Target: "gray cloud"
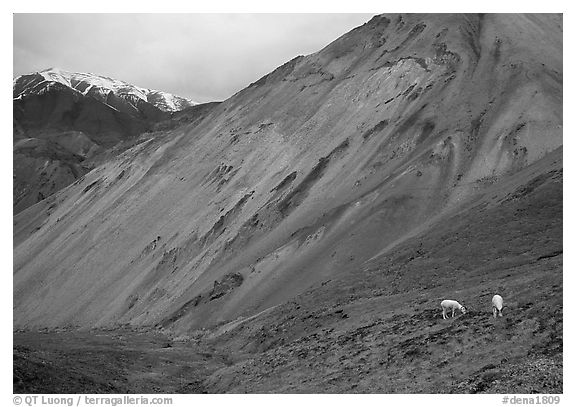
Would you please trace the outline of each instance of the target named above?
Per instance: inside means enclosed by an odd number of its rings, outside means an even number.
[[[55,66],[70,71],[91,72],[116,78],[139,86],[167,91],[202,102],[226,98],[295,56],[315,52],[346,32],[370,19],[371,14],[14,14],[14,76]]]

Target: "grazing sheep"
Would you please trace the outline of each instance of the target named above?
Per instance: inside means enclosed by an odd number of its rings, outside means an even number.
[[[447,313],[451,308],[452,312],[452,317],[454,317],[455,310],[458,309],[464,314],[466,313],[466,308],[454,300],[444,300],[441,302],[441,306],[443,311],[443,319],[447,319]]]
[[[492,306],[493,314],[494,318],[497,318],[497,316],[503,316],[502,314],[503,302],[503,298],[499,295],[494,295],[492,299]]]

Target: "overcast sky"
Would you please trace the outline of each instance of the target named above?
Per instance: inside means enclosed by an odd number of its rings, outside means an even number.
[[[54,67],[75,72],[89,72],[112,77],[143,87],[170,92],[201,102],[225,99],[297,55],[314,53],[348,31],[371,19],[371,14],[14,14],[14,76]]]

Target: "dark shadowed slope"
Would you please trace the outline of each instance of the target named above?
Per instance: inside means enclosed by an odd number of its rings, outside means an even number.
[[[163,327],[182,333],[245,318],[288,301],[322,282],[358,273],[416,235],[452,225],[455,214],[472,214],[470,207],[495,189],[507,195],[552,170],[551,154],[562,146],[562,18],[556,15],[380,15],[312,55],[295,58],[206,113],[200,120],[160,133],[91,171],[81,180],[14,218],[14,322],[17,327],[65,326],[113,326],[126,323],[136,326]],[[423,269],[396,269],[404,277],[398,289],[416,289],[429,275]],[[446,277],[434,294],[439,298],[466,281]],[[444,267],[451,254],[435,267],[445,272],[457,273]],[[438,298],[426,296],[431,308]],[[495,214],[505,204],[493,203]],[[368,279],[362,285],[377,284]]]

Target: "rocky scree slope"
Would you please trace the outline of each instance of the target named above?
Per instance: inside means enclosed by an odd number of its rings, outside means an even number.
[[[312,55],[295,58],[187,124],[164,131],[94,169],[82,179],[17,215],[14,220],[14,322],[16,327],[71,326],[89,327],[128,324],[144,327],[162,327],[178,333],[240,321],[284,303],[323,282],[363,270],[365,263],[386,255],[404,241],[436,227],[497,187],[505,194],[550,171],[550,154],[562,155],[562,18],[556,15],[409,15],[379,15]]]

